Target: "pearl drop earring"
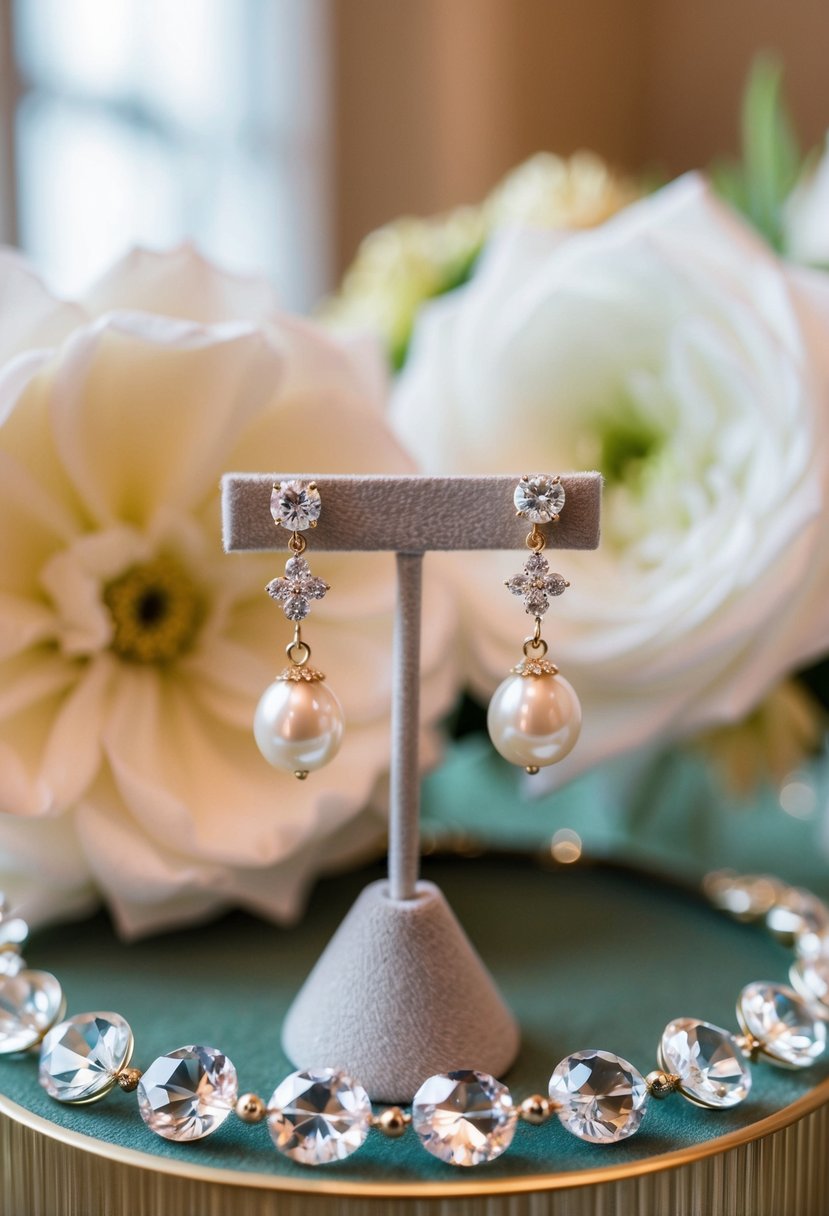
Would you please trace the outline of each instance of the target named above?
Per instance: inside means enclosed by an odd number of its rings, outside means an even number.
[[[288,545],[292,555],[286,562],[284,577],[273,578],[264,590],[282,606],[286,617],[294,622],[294,637],[285,649],[291,665],[282,671],[262,695],[254,716],[254,735],[259,749],[267,761],[275,767],[291,772],[301,780],[330,761],[340,749],[344,726],[343,710],[338,699],[325,683],[323,673],[307,664],[312,651],[301,635],[301,621],[309,614],[312,601],[322,599],[330,588],[326,582],[312,575],[308,563],[302,556],[307,546],[301,533],[316,526],[321,510],[321,498],[315,482],[288,481],[274,484],[270,502],[271,513],[276,524],[292,532]]]
[[[579,699],[569,682],[558,674],[558,668],[546,658],[548,647],[541,635],[542,619],[549,607],[549,597],[561,595],[570,584],[559,574],[550,572],[549,563],[542,553],[547,541],[539,524],[557,522],[565,501],[565,491],[559,477],[526,475],[516,486],[514,500],[517,514],[534,524],[525,541],[531,552],[522,570],[505,584],[512,594],[523,597],[526,612],[535,618],[534,631],[523,643],[524,660],[518,664],[496,690],[489,705],[487,720],[489,734],[495,748],[504,758],[534,774],[542,767],[558,762],[570,753],[579,738],[582,717]]]

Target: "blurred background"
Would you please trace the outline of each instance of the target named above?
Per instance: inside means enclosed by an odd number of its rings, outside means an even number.
[[[0,237],[25,249],[57,291],[72,295],[134,242],[161,248],[188,238],[229,269],[266,272],[290,308],[307,308],[332,287],[366,231],[402,213],[429,213],[481,198],[510,167],[541,148],[565,154],[587,146],[620,168],[668,176],[737,149],[740,97],[750,64],[760,50],[774,51],[784,67],[786,93],[804,147],[820,141],[829,115],[829,5],[819,0],[579,0],[0,0],[2,119],[0,126]]]

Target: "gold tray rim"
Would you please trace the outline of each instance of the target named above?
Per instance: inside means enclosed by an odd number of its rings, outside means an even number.
[[[0,1095],[0,1115],[73,1148],[130,1166],[212,1184],[297,1194],[312,1193],[358,1198],[444,1198],[557,1191],[604,1184],[685,1166],[711,1156],[723,1154],[784,1129],[829,1102],[829,1076],[802,1097],[787,1106],[741,1129],[688,1148],[675,1150],[615,1166],[609,1165],[557,1174],[538,1174],[487,1181],[483,1176],[451,1182],[352,1182],[315,1176],[307,1181],[256,1172],[245,1172],[172,1160],[117,1145],[59,1126]]]

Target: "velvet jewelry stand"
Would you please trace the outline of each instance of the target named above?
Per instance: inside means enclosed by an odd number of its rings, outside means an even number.
[[[309,535],[309,560],[314,552],[384,550],[397,554],[398,590],[394,647],[388,879],[366,887],[323,953],[285,1017],[282,1040],[289,1058],[300,1068],[321,1060],[343,1060],[376,1102],[409,1102],[425,1077],[457,1066],[460,1059],[474,1059],[478,1068],[498,1077],[514,1062],[520,1039],[518,1026],[437,886],[419,881],[419,700],[422,562],[427,550],[516,549],[520,553],[530,526],[515,513],[511,498],[519,476],[460,478],[300,476],[317,482],[323,506],[318,526]],[[268,505],[274,482],[295,478],[295,474],[256,475],[230,474],[223,479],[224,545],[229,552],[286,548],[286,531],[273,525]],[[559,521],[543,529],[550,547],[590,549],[598,545],[601,479],[597,472],[563,476],[566,499]],[[521,614],[516,612],[516,654],[520,654]]]

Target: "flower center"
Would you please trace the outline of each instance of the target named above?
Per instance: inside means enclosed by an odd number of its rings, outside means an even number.
[[[651,458],[657,454],[663,445],[664,437],[648,418],[629,408],[620,410],[603,421],[599,437],[600,448],[599,467],[608,485],[629,482],[639,476]]]
[[[113,625],[112,650],[125,660],[142,663],[169,663],[192,646],[203,618],[204,606],[202,596],[188,574],[176,560],[165,555],[133,567],[104,587],[103,599],[111,614]]]

